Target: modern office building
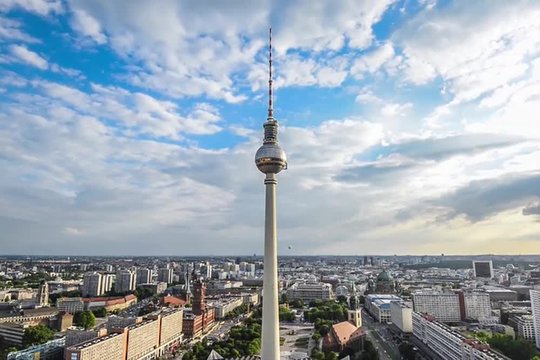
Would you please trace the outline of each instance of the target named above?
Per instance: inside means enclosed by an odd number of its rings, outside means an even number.
[[[116,274],[115,291],[118,293],[125,293],[136,289],[136,273],[130,270],[119,270]]]
[[[151,283],[151,270],[146,268],[138,268],[136,274],[136,284],[137,286],[141,284],[147,284]]]
[[[486,278],[490,279],[494,277],[493,270],[493,265],[492,260],[473,260],[472,263],[473,269],[473,273],[475,278]]]
[[[468,339],[456,331],[445,325],[437,321],[433,316],[421,314],[414,311],[412,315],[413,329],[413,335],[432,356],[442,360],[510,360],[509,358],[501,354],[490,349],[489,345],[479,342],[478,340]]]
[[[406,333],[412,333],[413,329],[412,319],[412,315],[413,309],[404,303],[404,302],[394,301],[390,303],[390,308],[391,320],[392,324],[396,326],[401,332]]]
[[[286,291],[288,300],[295,300],[299,299],[307,303],[314,300],[329,300],[334,298],[334,295],[331,284],[319,282],[312,280],[302,282],[296,282]]]
[[[400,302],[403,300],[401,298],[395,295],[389,294],[368,294],[365,300],[365,306],[367,311],[374,317],[377,322],[383,323],[387,323],[391,322],[391,310],[390,306],[392,302]]]
[[[102,281],[102,274],[95,272],[86,273],[83,278],[83,283],[81,291],[83,297],[94,297],[99,296],[103,294]]]
[[[540,349],[540,290],[530,290],[531,305],[532,311],[533,320],[534,324],[533,323],[535,334],[535,343],[537,348]]]

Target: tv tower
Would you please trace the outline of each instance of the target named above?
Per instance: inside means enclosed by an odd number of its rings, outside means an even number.
[[[273,118],[272,65],[272,33],[270,27],[269,34],[269,93],[268,116],[264,126],[264,137],[263,144],[257,151],[255,157],[255,163],[258,169],[266,175],[264,182],[266,188],[265,209],[265,230],[264,253],[263,305],[262,326],[262,360],[276,360],[280,359],[279,338],[278,279],[277,270],[277,249],[276,226],[276,187],[277,181],[276,174],[287,167],[287,161],[285,153],[278,144],[278,122]]]

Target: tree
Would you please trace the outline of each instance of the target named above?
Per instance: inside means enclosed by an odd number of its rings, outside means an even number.
[[[515,340],[510,336],[500,334],[496,334],[489,338],[488,341],[489,345],[497,349],[507,356],[514,360],[529,359],[536,355],[536,350],[534,345],[526,340],[520,339]]]
[[[296,299],[289,303],[292,308],[301,309],[304,307],[304,302],[300,299]]]
[[[23,337],[23,343],[25,347],[33,345],[42,344],[50,340],[54,337],[55,332],[47,327],[43,325],[39,325],[25,329]]]
[[[314,348],[311,353],[311,359],[316,360],[325,360],[325,355],[323,352],[316,348]]]
[[[85,310],[85,311],[75,314],[74,319],[74,323],[78,326],[84,327],[85,329],[89,329],[95,326],[96,321],[96,317],[92,311]]]
[[[99,318],[106,317],[108,313],[106,309],[104,308],[98,308],[100,309],[92,310],[92,312],[95,317]]]

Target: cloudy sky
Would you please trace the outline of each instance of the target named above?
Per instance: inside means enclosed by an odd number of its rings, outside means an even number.
[[[266,116],[267,30],[273,26],[275,52],[276,116],[280,121],[280,141],[289,158],[289,169],[279,175],[278,194],[279,254],[411,254],[540,253],[540,1],[437,1],[433,0],[267,1],[4,0],[0,2],[0,254],[127,254],[132,255],[261,254],[263,245],[264,176],[254,167],[254,153],[261,143],[263,122]]]

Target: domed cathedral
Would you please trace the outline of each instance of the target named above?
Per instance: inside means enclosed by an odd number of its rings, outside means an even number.
[[[392,294],[396,293],[396,284],[394,280],[389,273],[385,270],[382,271],[382,272],[378,274],[375,285],[374,293],[379,294]]]

